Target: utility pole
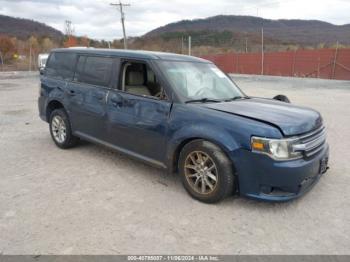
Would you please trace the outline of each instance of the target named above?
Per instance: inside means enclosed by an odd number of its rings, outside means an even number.
[[[2,67],[2,71],[4,71],[4,64],[3,57],[1,51],[0,52],[0,56]]]
[[[72,24],[72,21],[68,20],[65,20],[64,31],[65,29],[65,34],[67,37],[67,41],[66,43],[67,47],[71,47],[75,44],[76,44],[74,40],[73,39],[74,32],[74,28]]]
[[[182,35],[181,40],[181,54],[185,53],[184,52],[184,38]]]
[[[125,19],[125,15],[123,9],[123,7],[130,6],[130,4],[123,4],[120,0],[119,3],[112,3],[109,5],[113,6],[117,6],[119,9],[121,17],[122,29],[123,29],[124,45],[124,49],[127,49],[127,41],[125,27],[125,22],[124,24]]]
[[[335,79],[335,75],[337,62],[338,53],[339,45],[339,41],[337,41],[335,53],[333,64],[332,73],[332,79]]]
[[[74,34],[74,29],[72,23],[72,21],[68,20],[66,20],[65,23],[65,34],[70,37],[71,36]]]
[[[261,57],[261,75],[264,75],[264,29],[262,26],[261,30],[262,42]]]
[[[191,44],[192,46],[191,40],[191,36],[188,36],[188,55],[191,56]]]
[[[31,49],[31,45],[30,43],[30,47],[29,58],[29,73],[31,70],[31,66],[32,60],[31,62],[32,58]]]

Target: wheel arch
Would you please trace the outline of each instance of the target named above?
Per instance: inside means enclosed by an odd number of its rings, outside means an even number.
[[[221,149],[230,161],[234,170],[235,170],[234,162],[230,156],[230,152],[235,149],[238,148],[237,144],[233,141],[232,140],[229,144],[223,143],[220,141],[211,137],[205,136],[201,136],[197,135],[199,136],[193,136],[184,138],[180,140],[175,144],[173,146],[169,153],[171,157],[169,162],[169,166],[170,172],[178,172],[178,163],[182,149],[189,143],[190,143],[196,140],[202,140],[207,141],[215,145]]]
[[[54,110],[62,108],[65,109],[63,103],[58,100],[54,99],[49,102],[48,103],[46,107],[46,117],[47,123],[50,119],[50,116],[51,114]]]

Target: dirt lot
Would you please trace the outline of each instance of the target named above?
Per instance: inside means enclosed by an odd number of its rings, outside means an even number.
[[[154,254],[346,254],[350,254],[350,164],[350,144],[347,139],[350,133],[350,82],[295,79],[265,78],[240,76],[235,78],[248,95],[268,97],[281,93],[288,95],[293,103],[313,107],[323,114],[328,130],[329,142],[331,146],[331,169],[307,195],[296,201],[280,204],[262,203],[238,197],[232,197],[217,205],[206,205],[191,199],[186,193],[176,175],[171,175],[99,146],[85,143],[74,149],[65,151],[58,149],[51,140],[47,125],[38,118],[36,99],[38,94],[38,77],[34,75],[12,74],[0,74],[0,254]]]

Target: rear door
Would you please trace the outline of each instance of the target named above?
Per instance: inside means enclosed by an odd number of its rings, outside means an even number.
[[[79,55],[75,73],[73,81],[68,83],[67,90],[67,94],[70,98],[69,109],[73,129],[76,134],[86,136],[90,138],[96,138],[102,140],[106,140],[106,102],[107,96],[111,83],[111,77],[114,64],[113,58],[109,57],[85,55]]]
[[[126,61],[122,61],[120,78],[118,82],[118,90],[111,90],[107,100],[108,129],[110,142],[119,147],[128,153],[158,165],[163,165],[165,158],[165,150],[166,138],[168,127],[168,121],[171,108],[171,103],[166,97],[164,89],[160,84],[150,81],[149,77],[154,72],[150,66],[146,61],[135,63],[143,66],[135,66],[135,68],[144,68],[142,72],[127,72],[126,66],[130,66],[130,64],[136,64]],[[128,74],[134,78],[128,80]],[[146,70],[152,70],[151,74]],[[164,93],[160,96],[160,92]],[[125,88],[127,85],[129,89]],[[144,78],[141,78],[142,74]]]

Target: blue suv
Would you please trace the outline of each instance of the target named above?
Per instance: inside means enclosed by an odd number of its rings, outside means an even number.
[[[168,53],[85,48],[78,49],[56,49],[51,52],[46,67],[41,73],[41,87],[38,101],[40,117],[50,125],[50,132],[53,140],[58,147],[65,149],[76,145],[80,139],[103,145],[158,167],[165,168],[180,175],[186,190],[194,198],[207,203],[217,202],[234,193],[256,199],[272,201],[286,201],[300,196],[310,189],[328,169],[328,147],[325,130],[321,115],[314,110],[271,99],[247,97],[230,78],[210,62],[199,58]]]

